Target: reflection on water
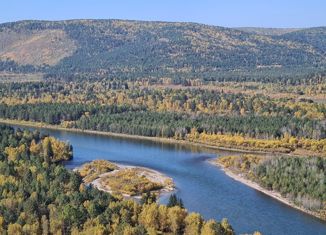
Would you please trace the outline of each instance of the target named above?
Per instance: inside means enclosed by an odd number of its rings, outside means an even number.
[[[237,233],[251,233],[258,230],[265,234],[304,234],[326,234],[326,223],[287,206],[226,176],[221,170],[210,164],[206,161],[220,155],[230,154],[230,152],[204,149],[194,146],[160,143],[144,140],[127,139],[61,131],[47,130],[41,130],[41,132],[56,136],[62,140],[68,140],[74,147],[74,159],[66,163],[66,167],[73,168],[93,159],[105,159],[125,164],[148,167],[166,174],[174,179],[177,189],[176,193],[183,199],[186,208],[201,213],[206,219],[213,218],[220,220],[226,216],[234,227]],[[162,204],[166,202],[169,195],[163,195],[160,200]]]

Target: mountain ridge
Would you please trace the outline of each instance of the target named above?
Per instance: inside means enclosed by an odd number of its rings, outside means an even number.
[[[74,19],[59,21],[37,21],[33,20],[10,22],[0,24],[0,71],[7,71],[23,73],[28,72],[41,72],[53,77],[72,76],[83,74],[104,77],[115,77],[123,79],[156,78],[169,77],[174,79],[183,78],[213,80],[217,77],[239,76],[237,71],[244,71],[252,76],[262,70],[266,70],[269,76],[274,73],[278,76],[282,76],[287,73],[299,74],[298,70],[306,69],[312,71],[324,70],[326,65],[326,27],[309,28],[297,30],[290,30],[283,34],[275,33],[271,35],[232,28],[194,23],[154,21],[121,20],[109,19],[111,20]],[[221,71],[227,75],[221,75]]]

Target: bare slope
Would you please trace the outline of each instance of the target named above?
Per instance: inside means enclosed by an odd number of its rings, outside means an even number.
[[[63,30],[45,30],[18,32],[12,30],[8,29],[0,32],[0,59],[3,60],[9,59],[14,61],[22,65],[28,65],[28,64],[37,66],[45,64],[48,65],[54,65],[64,58],[72,55],[76,49],[76,46],[73,40],[71,40]]]

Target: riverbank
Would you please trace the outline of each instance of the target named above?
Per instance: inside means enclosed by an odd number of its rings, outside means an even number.
[[[275,154],[280,154],[292,156],[303,156],[299,154],[277,152],[272,150],[268,151],[257,150],[253,149],[252,150],[240,148],[237,146],[231,147],[227,147],[211,145],[199,142],[195,142],[186,140],[179,140],[170,138],[152,137],[136,135],[108,132],[99,131],[91,130],[85,130],[74,128],[68,128],[57,125],[52,125],[40,122],[22,121],[7,119],[0,119],[0,123],[12,125],[19,125],[29,127],[41,128],[53,130],[69,131],[70,132],[90,134],[105,136],[115,137],[120,138],[124,138],[140,140],[145,140],[155,142],[171,144],[177,144],[186,146],[204,148],[212,150],[227,151],[240,153],[257,154],[263,154],[261,155],[270,154],[268,155]]]
[[[317,213],[306,209],[295,204],[293,202],[286,198],[282,196],[279,192],[275,191],[267,190],[269,189],[264,188],[257,183],[246,178],[244,174],[238,174],[227,168],[222,165],[215,160],[212,160],[208,162],[218,167],[224,171],[226,175],[239,182],[262,193],[275,199],[287,205],[300,211],[315,217],[324,221],[326,221],[326,219],[322,217]]]

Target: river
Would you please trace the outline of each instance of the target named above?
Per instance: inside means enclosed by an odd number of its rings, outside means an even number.
[[[204,148],[154,142],[146,140],[139,140],[69,132],[65,131],[42,129],[41,132],[50,134],[62,140],[68,141],[72,144],[74,152],[74,159],[65,165],[69,168],[74,168],[86,162],[96,159],[104,159],[124,164],[147,167],[161,172],[173,178],[177,188],[176,193],[183,201],[187,210],[201,213],[206,219],[213,218],[219,220],[227,218],[237,233],[251,233],[258,230],[265,235],[271,234],[284,235],[295,235],[326,234],[326,223],[297,210],[287,206],[276,200],[269,197],[230,178],[220,169],[210,164],[208,160],[220,155],[228,154],[229,152],[204,149]],[[166,202],[169,195],[164,195],[159,199],[162,203]]]

